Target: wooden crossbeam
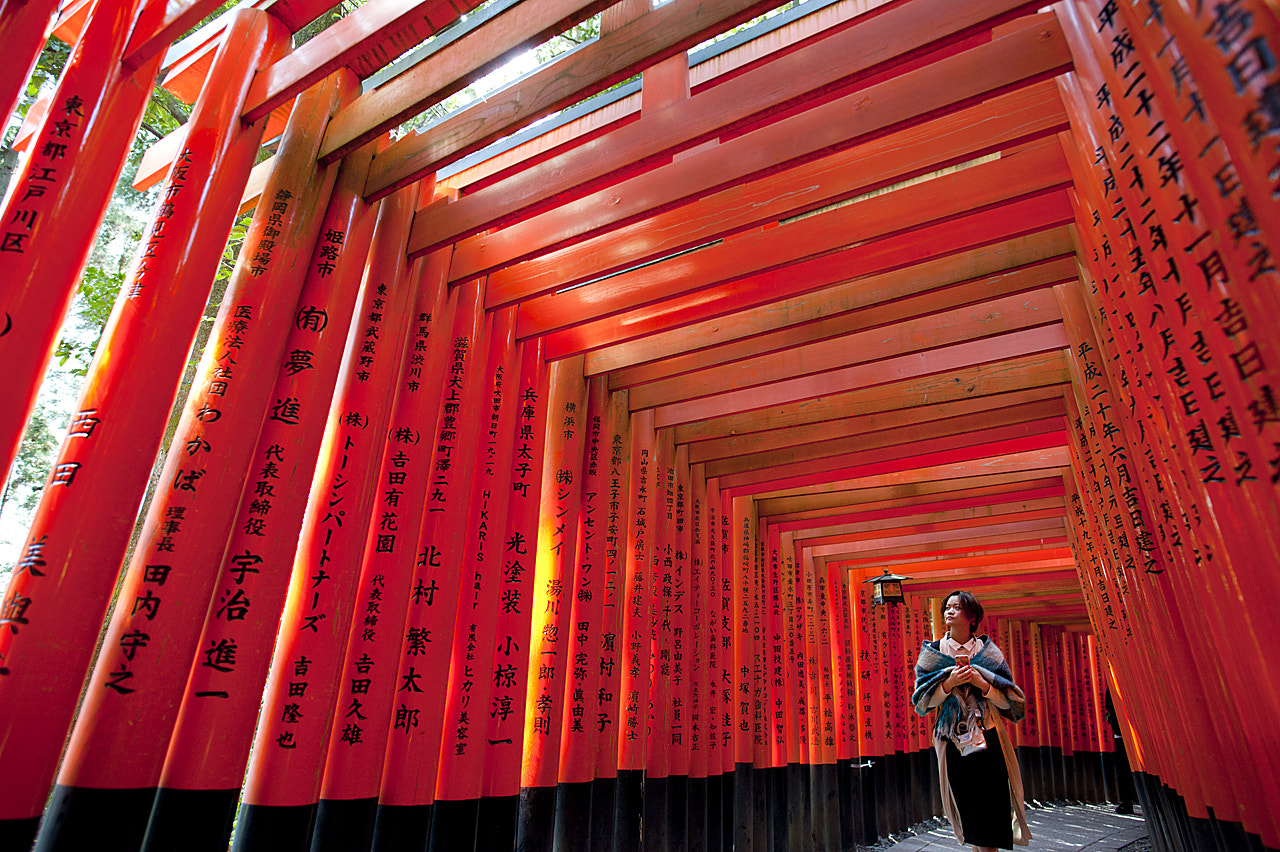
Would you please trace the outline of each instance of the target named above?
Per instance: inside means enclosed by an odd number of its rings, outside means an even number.
[[[417,217],[410,239],[410,252],[427,251],[488,229],[507,226],[534,211],[581,196],[620,177],[666,161],[673,153],[725,135],[783,108],[793,109],[806,100],[824,96],[834,87],[848,88],[860,80],[868,69],[906,59],[928,44],[947,41],[1028,5],[1018,0],[917,0],[856,21],[852,27],[807,43],[803,50],[789,51],[671,108],[646,115],[607,135],[525,168],[496,185],[484,188],[462,199],[454,216]],[[511,247],[529,240],[505,232],[500,238],[482,241],[476,258],[456,263],[451,278],[481,274],[477,267],[512,261]],[[1041,113],[1057,112],[1065,120],[1057,94],[1041,98]],[[615,203],[636,194],[619,186]],[[704,183],[689,188],[701,192]],[[573,229],[568,220],[560,228]]]
[[[1035,519],[935,531],[919,531],[908,526],[894,531],[885,531],[884,535],[849,542],[811,547],[810,551],[816,556],[836,557],[853,554],[873,555],[884,547],[894,546],[951,544],[984,539],[1005,534],[1018,534],[1025,538],[1029,532],[1040,536],[1061,534],[1064,529],[1064,521],[1060,516]]]
[[[948,505],[950,501],[987,499],[994,500],[1065,493],[1061,478],[1041,477],[1029,474],[1004,474],[973,478],[959,482],[950,480],[881,488],[827,495],[767,499],[756,501],[757,511],[763,520],[785,531],[793,524],[806,524],[827,519],[856,518],[860,513],[880,511],[911,511],[918,505]]]
[[[936,446],[958,446],[953,441],[975,429],[999,423],[1000,427],[1038,423],[1052,430],[1065,415],[1065,406],[1061,398],[1050,398],[1010,407],[981,409],[944,418],[899,425],[870,432],[850,432],[841,437],[811,444],[737,455],[707,463],[707,476],[718,476],[786,467],[797,475],[855,456],[882,458],[900,458],[929,451]]]
[[[904,225],[905,230],[831,253],[754,274],[716,286],[668,297],[637,310],[630,310],[547,334],[547,357],[552,360],[686,326],[846,282],[1066,224],[1072,214],[1065,193],[1053,189],[1046,194],[1030,195],[1001,205],[931,224]],[[709,270],[700,269],[693,254],[647,268],[650,277],[629,282],[645,296],[667,286],[680,288],[678,270],[706,275]],[[737,247],[743,252],[751,251],[752,242],[743,238]],[[729,265],[750,266],[749,262],[729,261]]]
[[[1037,499],[1003,502],[957,508],[941,508],[925,512],[894,514],[862,519],[855,522],[811,527],[796,531],[794,540],[802,545],[811,547],[865,539],[884,530],[899,529],[909,525],[913,529],[955,529],[998,522],[1062,516],[1065,512],[1065,503],[1061,497],[1045,497]]]
[[[609,5],[610,0],[541,0],[506,5],[492,13],[479,25],[453,39],[383,85],[365,94],[335,116],[327,129],[321,149],[322,160],[329,161],[340,158],[432,105],[461,90],[522,52],[573,26]]]
[[[437,124],[424,133],[399,140],[375,158],[364,194],[371,200],[382,197],[550,113],[573,104],[774,7],[778,0],[678,0],[653,9],[618,29],[565,54],[496,94]],[[321,157],[323,162],[341,155],[342,148],[350,149],[379,132],[364,131],[340,146],[337,137],[326,134]],[[382,129],[394,125],[390,117],[377,122]]]
[[[927,313],[906,321],[894,323],[807,344],[797,341],[789,347],[632,387],[628,402],[632,410],[670,405],[690,400],[831,371],[946,346],[979,340],[995,335],[1057,323],[1062,319],[1052,290],[1040,289],[950,310]]]
[[[715,396],[660,406],[655,409],[655,422],[661,427],[685,424],[704,419],[794,403],[908,378],[949,371],[1029,355],[1063,349],[1068,344],[1061,324],[1053,324],[898,356],[869,364],[846,367],[817,375],[779,381],[767,386],[726,392]]]
[[[839,310],[842,301],[826,291],[812,295],[829,306],[820,319],[806,321],[811,311],[801,311],[801,317],[778,329],[713,346],[688,338],[689,351],[609,372],[611,391],[701,371],[705,373],[718,365],[741,364],[766,355],[837,338],[850,342],[857,333],[944,313],[1013,294],[1019,294],[1077,278],[1074,257],[1061,258],[940,287],[930,287],[937,279],[912,275],[915,269],[901,270],[876,279],[891,277],[901,280],[902,286],[884,288],[868,281],[839,287],[846,295],[851,289],[875,303],[859,310]],[[771,306],[767,309],[742,312],[751,316],[768,315],[776,322],[790,320],[782,306]],[[625,345],[639,356],[651,339]],[[723,318],[730,322],[742,315]]]
[[[935,513],[936,519],[929,521],[903,523],[903,519],[887,519],[883,521],[864,525],[859,530],[795,539],[802,546],[812,548],[815,554],[830,555],[846,544],[882,539],[903,534],[913,534],[924,531],[935,532],[977,530],[1017,523],[1057,519],[1065,516],[1064,507],[1060,504],[1044,508],[981,514],[971,512],[957,512]]]
[[[968,397],[949,401],[943,401],[851,417],[700,442],[690,445],[691,462],[696,454],[698,462],[711,462],[807,448],[819,452],[830,443],[920,426],[957,417],[978,415],[1049,400],[1052,404],[1046,410],[1061,414],[1065,409],[1060,386],[1051,385],[998,394]]]
[[[1070,381],[1063,353],[1058,350],[890,382],[754,412],[732,412],[674,427],[677,443],[744,437],[760,432],[788,429],[804,425],[965,399],[1038,387],[1064,385]]]
[[[1069,229],[1062,227],[988,245],[878,275],[871,275],[793,298],[777,300],[766,310],[744,311],[588,353],[583,371],[589,376],[609,372],[611,387],[620,388],[692,368],[727,361],[744,346],[757,353],[787,346],[786,330],[805,325],[812,340],[852,331],[844,315],[856,311],[872,325],[877,319],[866,310],[885,303],[906,305],[895,319],[912,316],[912,298],[919,293],[940,290],[985,291],[1037,286],[1063,272],[1077,275]],[[1019,284],[1004,285],[1002,278],[1021,279]]]
[[[826,560],[853,571],[874,564],[876,572],[885,568],[911,565],[913,570],[936,571],[939,575],[949,572],[962,578],[975,570],[974,566],[992,565],[991,574],[1007,574],[1076,566],[1073,555],[1066,545],[1066,535],[1028,537],[1018,532],[1007,535],[989,537],[977,545],[970,543],[950,548],[921,548],[918,544],[883,549],[875,554],[849,558],[833,558]]]
[[[814,536],[854,529],[860,524],[895,519],[913,518],[920,519],[938,512],[959,511],[1002,511],[1011,506],[1025,507],[1034,503],[1038,505],[1063,505],[1063,489],[1059,487],[962,497],[954,494],[945,494],[946,499],[935,498],[925,501],[907,501],[880,508],[859,507],[858,511],[853,511],[787,522],[762,517],[760,523],[783,533],[791,533],[797,536]],[[1038,501],[1057,501],[1042,503]]]
[[[400,53],[439,33],[477,5],[479,0],[420,0],[407,4],[399,0],[373,0],[339,20],[285,57],[255,75],[242,117],[253,122],[340,67],[349,67],[361,78],[368,77]]]
[[[762,483],[740,484],[718,483],[734,496],[750,495],[758,499],[809,493],[818,494],[944,479],[957,479],[994,473],[1039,471],[1041,476],[1062,471],[1069,463],[1069,454],[1065,444],[1055,443],[1051,435],[1049,440],[1024,442],[1029,445],[991,447],[986,451],[958,457],[953,454],[934,454],[916,459],[915,466],[898,467],[889,470],[851,471],[832,471],[829,477],[821,480],[792,482],[781,480]]]

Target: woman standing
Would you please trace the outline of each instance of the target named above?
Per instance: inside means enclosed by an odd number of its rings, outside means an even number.
[[[1020,768],[1000,715],[1017,722],[1025,715],[1025,695],[1015,684],[1003,654],[990,637],[974,635],[985,611],[975,597],[966,591],[954,591],[946,597],[941,611],[948,630],[940,640],[923,643],[915,669],[916,683],[912,699],[916,712],[923,716],[938,708],[932,736],[938,759],[943,807],[959,841],[977,852],[992,852],[1030,843],[1031,835],[1026,822]]]

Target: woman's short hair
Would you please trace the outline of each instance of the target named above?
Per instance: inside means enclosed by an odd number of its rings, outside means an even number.
[[[958,598],[962,612],[969,618],[971,631],[975,633],[984,615],[984,608],[974,595],[966,591],[956,590],[947,595],[943,600],[941,607],[943,617],[945,620],[945,611],[948,601],[953,597]]]

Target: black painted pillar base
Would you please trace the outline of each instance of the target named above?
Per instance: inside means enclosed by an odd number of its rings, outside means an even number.
[[[156,793],[156,788],[98,789],[57,785],[47,807],[34,847],[37,852],[81,852],[86,849],[98,852],[136,852],[142,842]]]
[[[404,805],[394,806],[381,804],[376,808],[373,832],[372,852],[424,852],[428,847],[436,805]],[[460,828],[458,834],[466,837],[466,846],[447,846],[442,848],[469,849],[474,841],[474,817],[469,828]]]
[[[754,798],[752,789],[753,777],[753,766],[749,763],[736,763],[732,780],[733,790],[733,837],[732,848],[737,852],[757,852],[753,842],[754,820],[753,816]]]
[[[567,783],[561,782],[556,789],[554,808],[553,849],[563,852],[573,852],[590,848],[590,839],[592,828],[593,800],[593,782],[583,782]]]
[[[668,779],[644,776],[643,797],[643,823],[642,827],[643,849],[647,852],[669,852],[667,841],[667,813]]]
[[[556,787],[522,787],[519,796],[519,808],[516,847],[519,852],[551,852],[554,848],[554,831]]]
[[[610,850],[613,845],[617,782],[616,777],[596,778],[591,784],[590,844],[587,848],[594,850]]]
[[[374,827],[377,815],[377,797],[346,800],[323,799],[318,803],[311,847],[311,852],[370,852]]]
[[[466,800],[436,800],[430,818],[430,831],[426,850],[444,850],[464,852],[477,847],[478,818],[482,799],[468,799]]]
[[[0,852],[30,852],[33,843],[40,823],[40,816],[23,819],[0,820]]]
[[[476,848],[488,852],[514,852],[516,840],[519,806],[519,797],[514,795],[502,797],[482,797],[478,807]]]
[[[307,852],[310,847],[310,840],[317,809],[316,804],[293,806],[269,806],[241,804],[236,821],[236,829],[230,852]]]
[[[689,849],[689,777],[685,775],[673,775],[666,779],[667,792],[665,828],[666,840],[666,849],[677,852]]]
[[[616,780],[615,809],[615,817],[612,848],[617,852],[635,852],[641,848],[644,841],[643,830],[643,820],[645,805],[645,786],[643,770],[619,770]]]
[[[143,846],[144,852],[226,852],[240,790],[183,790],[161,787],[157,792]]]
[[[707,777],[688,777],[686,790],[687,812],[686,832],[688,841],[684,848],[691,852],[705,852],[709,849],[708,842],[708,818],[709,806]]]

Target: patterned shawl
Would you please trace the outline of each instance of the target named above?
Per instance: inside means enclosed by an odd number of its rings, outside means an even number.
[[[1012,674],[1002,652],[987,636],[983,634],[981,647],[971,660],[971,665],[979,670],[1007,699],[1010,705],[1008,709],[998,708],[1003,715],[1015,722],[1024,718],[1026,709],[1025,696],[1012,680]],[[936,687],[945,680],[956,666],[956,661],[942,652],[938,641],[925,641],[922,646],[915,668],[916,685],[912,695],[913,706],[919,715],[926,716],[930,709],[930,699]],[[933,732],[934,739],[955,739],[956,723],[976,710],[980,719],[986,711],[988,702],[976,688],[967,685],[948,694],[939,709]]]

